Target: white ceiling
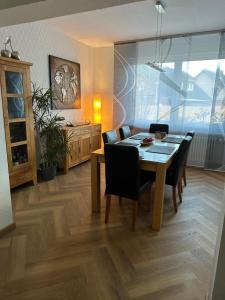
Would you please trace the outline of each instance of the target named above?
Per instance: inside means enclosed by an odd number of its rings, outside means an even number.
[[[134,2],[143,1],[141,0],[4,0],[0,0],[0,27],[26,23],[41,20],[45,20],[50,18],[54,18],[93,10],[122,5]]]
[[[47,22],[51,24],[71,37],[89,45],[95,47],[112,45],[115,41],[120,41],[138,39],[149,37],[154,37],[156,34],[156,12],[154,6],[154,0],[148,0],[135,3],[98,10],[76,14],[48,20]],[[163,26],[162,35],[205,31],[225,28],[225,19],[224,15],[225,9],[225,0],[162,0],[166,7],[166,13],[163,18]]]

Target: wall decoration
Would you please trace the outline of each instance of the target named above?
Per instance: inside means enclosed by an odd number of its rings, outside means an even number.
[[[49,55],[50,83],[54,98],[54,100],[52,103],[52,109],[81,109],[81,96],[80,73],[80,64],[78,63],[67,60],[53,56]]]
[[[20,60],[20,56],[18,51],[13,50],[12,45],[12,40],[11,36],[9,37],[7,37],[5,42],[4,43],[4,49],[1,50],[1,56],[5,57],[10,58],[10,57],[14,59]],[[11,50],[7,49],[9,46]]]

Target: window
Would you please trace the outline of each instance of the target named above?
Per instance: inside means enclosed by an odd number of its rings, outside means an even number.
[[[154,41],[146,41],[129,44],[119,45],[116,51],[118,56],[118,50],[123,57],[122,65],[118,59],[115,65],[115,86],[119,87],[116,91],[117,101],[114,108],[114,113],[116,120],[142,128],[149,128],[150,122],[160,122],[169,124],[171,131],[185,132],[190,129],[194,129],[198,132],[208,132],[212,117],[215,119],[221,119],[221,106],[225,98],[225,71],[223,59],[219,59],[221,48],[221,34],[217,33],[186,37],[172,38],[163,41],[162,66],[165,72],[160,72],[150,67],[146,62],[153,62],[155,57],[154,55],[155,47]],[[121,77],[121,71],[122,69],[123,77]]]

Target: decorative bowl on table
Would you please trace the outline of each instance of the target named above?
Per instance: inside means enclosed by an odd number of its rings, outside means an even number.
[[[141,142],[141,146],[148,146],[152,144],[154,140],[152,137],[148,137],[150,138],[144,138]]]

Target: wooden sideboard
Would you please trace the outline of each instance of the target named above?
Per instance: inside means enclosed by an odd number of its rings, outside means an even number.
[[[92,124],[88,125],[84,125],[76,127],[65,127],[64,132],[69,138],[69,145],[70,153],[66,157],[63,164],[64,172],[67,173],[69,168],[73,167],[81,163],[90,159],[91,157],[91,152],[101,148],[101,124]]]

